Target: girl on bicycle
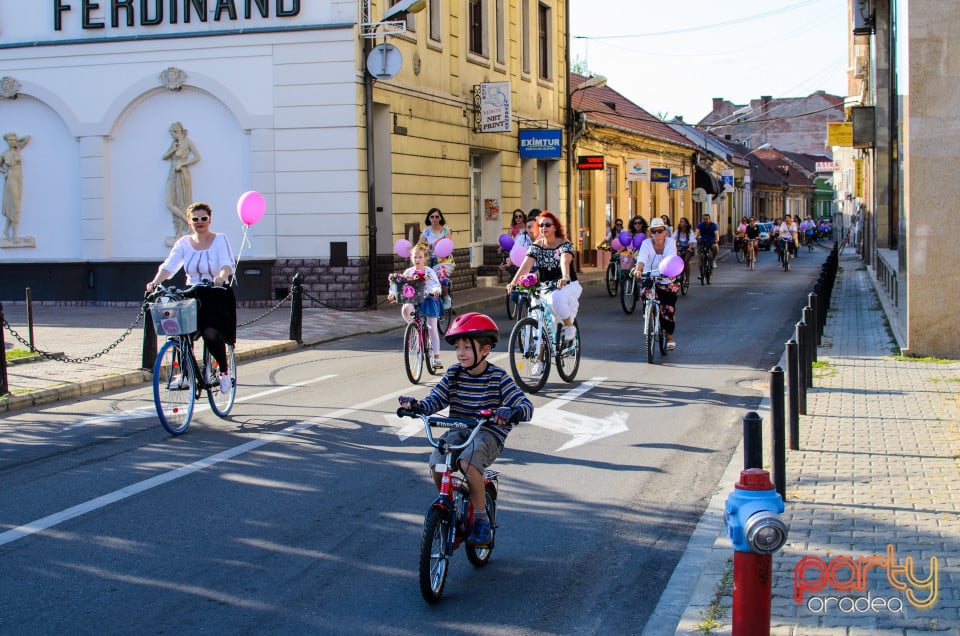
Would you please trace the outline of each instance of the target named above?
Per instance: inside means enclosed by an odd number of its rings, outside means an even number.
[[[684,262],[684,270],[683,275],[686,281],[689,282],[689,262],[695,253],[696,247],[696,240],[694,232],[690,222],[686,217],[682,217],[678,222],[674,236],[676,240],[676,248],[677,254],[681,256]]]
[[[642,278],[643,271],[650,271],[658,269],[662,260],[668,256],[676,255],[676,243],[666,240],[666,227],[661,218],[654,218],[650,225],[649,231],[650,240],[645,241],[638,251],[637,264],[633,272],[635,277]],[[680,286],[671,279],[669,283],[656,282],[655,291],[657,299],[660,303],[660,321],[666,336],[666,350],[672,350],[677,346],[674,340],[676,303]]]
[[[536,267],[540,282],[556,282],[556,289],[548,295],[554,316],[563,324],[563,339],[572,342],[576,336],[573,324],[579,307],[579,300],[582,290],[573,267],[573,245],[566,238],[559,220],[552,212],[544,211],[538,216],[539,237],[530,247],[520,267],[507,287],[507,292],[512,292],[520,278]]]
[[[418,244],[412,248],[411,255],[412,266],[403,272],[402,278],[412,278],[419,274],[425,277],[424,290],[424,299],[418,306],[421,313],[425,317],[429,331],[434,358],[432,362],[434,369],[442,369],[443,365],[439,357],[440,341],[437,321],[443,310],[439,297],[441,293],[441,286],[435,271],[427,266],[429,252],[425,246]],[[404,303],[401,312],[404,319],[408,323],[412,321],[414,308],[411,303]],[[392,284],[387,298],[392,304],[397,301],[398,290]]]
[[[208,350],[217,362],[221,371],[220,384],[222,393],[228,393],[233,387],[227,361],[226,344],[236,344],[236,300],[229,283],[234,272],[235,261],[227,235],[210,231],[212,220],[212,210],[207,203],[195,202],[186,207],[185,216],[193,233],[180,237],[173,246],[167,258],[159,267],[156,275],[146,286],[146,290],[151,291],[183,267],[188,287],[204,280],[212,280],[217,287],[198,287],[189,295],[198,299],[197,330],[201,335]]]
[[[472,312],[455,317],[444,339],[456,348],[458,364],[452,365],[427,397],[419,402],[412,397],[402,396],[398,398],[401,407],[427,414],[435,413],[447,407],[451,418],[476,419],[483,410],[494,411],[494,422],[483,426],[471,445],[460,451],[455,463],[466,476],[474,509],[474,526],[466,542],[470,545],[489,545],[492,533],[487,512],[483,478],[484,471],[496,460],[503,448],[506,439],[515,424],[532,418],[533,406],[507,372],[485,360],[499,340],[499,329],[495,322],[484,314]],[[441,487],[441,474],[435,468],[444,466],[444,456],[434,449],[429,462],[438,491]],[[463,443],[469,435],[470,430],[452,429],[441,437],[453,444]]]

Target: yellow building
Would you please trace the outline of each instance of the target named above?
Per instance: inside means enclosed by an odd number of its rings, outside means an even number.
[[[403,237],[415,242],[424,226],[427,209],[440,207],[452,232],[458,266],[453,280],[458,287],[473,285],[476,269],[492,256],[515,208],[561,210],[566,199],[563,152],[566,82],[566,3],[562,0],[486,0],[409,2],[394,4],[423,10],[382,19],[385,9],[383,0],[370,3],[360,25],[363,43],[364,54],[370,61],[372,84],[371,134],[359,143],[372,149],[374,197],[369,201],[376,217],[377,288],[385,292],[386,276],[404,263],[393,255],[394,242]],[[383,42],[395,50],[383,52]],[[397,73],[388,77],[402,58]]]

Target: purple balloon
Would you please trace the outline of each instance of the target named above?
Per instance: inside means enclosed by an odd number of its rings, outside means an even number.
[[[620,241],[623,246],[628,246],[632,245],[632,233],[628,230],[623,230],[619,233],[618,237]]]
[[[638,233],[633,237],[632,244],[635,249],[639,249],[646,237],[644,233]]]
[[[684,266],[683,260],[680,256],[674,255],[670,255],[662,260],[659,267],[659,271],[662,276],[671,277],[677,276],[683,272]]]
[[[502,234],[499,238],[499,244],[502,249],[508,252],[513,248],[514,244],[514,239],[508,234]]]

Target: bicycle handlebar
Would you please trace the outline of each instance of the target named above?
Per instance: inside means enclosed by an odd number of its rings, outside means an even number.
[[[144,302],[151,302],[163,295],[170,295],[181,299],[194,290],[198,288],[202,288],[221,289],[225,290],[229,287],[222,285],[215,285],[208,279],[204,279],[199,282],[182,289],[176,287],[172,285],[167,285],[163,283],[158,283],[152,291],[145,291]]]
[[[411,409],[398,408],[397,413],[398,417],[419,417],[424,424],[428,441],[433,446],[440,449],[440,442],[434,438],[431,428],[435,426],[439,428],[446,428],[466,430],[472,429],[471,433],[463,443],[454,445],[445,442],[445,446],[450,450],[461,450],[471,444],[480,430],[483,423],[493,420],[490,416],[480,419],[454,418],[424,414]]]

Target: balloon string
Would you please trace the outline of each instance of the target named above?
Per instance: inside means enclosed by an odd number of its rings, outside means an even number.
[[[249,225],[244,224],[242,232],[242,238],[240,251],[238,253],[234,270],[234,284],[239,287],[237,274],[239,270],[239,266],[244,247],[250,247],[252,250],[252,246],[248,238],[247,234],[249,227]]]

